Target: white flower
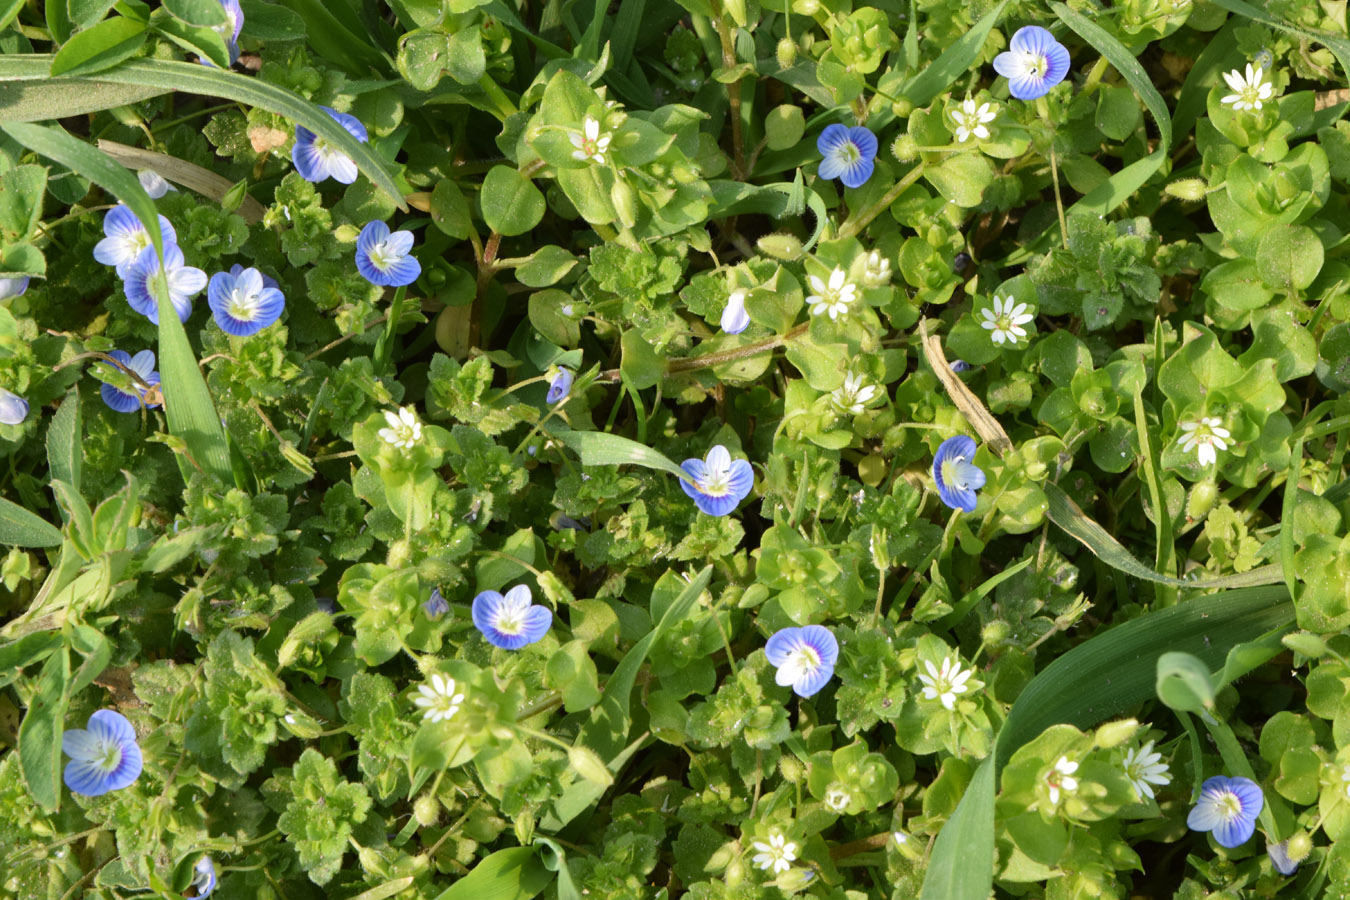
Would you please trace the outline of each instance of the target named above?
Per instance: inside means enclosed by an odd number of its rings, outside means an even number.
[[[721,316],[720,323],[722,330],[728,334],[738,334],[745,330],[751,322],[745,307],[745,301],[748,293],[746,289],[736,289],[730,293],[727,304]]]
[[[419,685],[417,689],[419,695],[413,698],[414,704],[423,709],[423,719],[434,723],[449,720],[457,713],[465,697],[464,693],[456,691],[456,681],[452,678],[443,676],[439,673],[433,673],[430,685]]]
[[[1079,784],[1078,779],[1071,776],[1077,771],[1079,766],[1077,762],[1069,760],[1066,756],[1061,756],[1052,769],[1045,777],[1049,790],[1049,797],[1052,805],[1058,805],[1060,798],[1061,792],[1070,793],[1075,792]]]
[[[588,115],[584,118],[583,133],[570,133],[569,138],[574,147],[573,158],[579,161],[599,163],[603,165],[605,161],[605,153],[611,141],[611,135],[600,132],[600,122]]]
[[[843,386],[833,391],[830,396],[831,403],[840,412],[844,414],[859,415],[875,399],[880,395],[880,389],[874,384],[866,383],[863,376],[858,374],[848,374],[845,379]]]
[[[796,859],[796,844],[786,840],[782,834],[775,834],[770,837],[769,843],[758,841],[753,842],[752,847],[756,852],[752,859],[753,863],[764,871],[772,871],[776,873],[787,872],[791,867],[790,863]]]
[[[828,282],[815,275],[808,275],[808,282],[813,294],[805,298],[812,315],[828,314],[831,320],[835,320],[841,314],[847,313],[850,305],[857,299],[857,287],[846,280],[846,275],[843,269],[835,267],[829,276]]]
[[[864,286],[868,288],[876,288],[884,286],[889,283],[891,278],[890,261],[875,249],[868,253],[864,263],[864,269],[862,278]]]
[[[421,426],[412,407],[403,407],[396,413],[386,411],[384,415],[389,427],[380,429],[378,433],[379,437],[396,448],[403,449],[410,449],[421,439]]]
[[[918,678],[923,685],[922,695],[925,700],[939,700],[945,709],[954,710],[956,695],[967,692],[970,688],[967,682],[973,674],[973,669],[962,670],[959,659],[954,663],[950,658],[944,657],[940,669],[934,667],[930,661],[924,661],[928,674],[919,674]]]
[[[956,126],[955,135],[959,143],[964,143],[972,136],[982,140],[987,138],[991,135],[984,123],[991,122],[996,118],[996,109],[989,103],[983,103],[977,107],[973,99],[967,97],[958,109],[953,109],[948,112]]]
[[[844,813],[851,802],[851,795],[846,791],[839,788],[832,788],[826,791],[823,802],[828,808],[837,813]]]
[[[1208,466],[1213,464],[1218,460],[1216,451],[1228,449],[1231,438],[1231,432],[1221,426],[1221,420],[1216,417],[1203,417],[1199,422],[1181,422],[1180,426],[1182,433],[1180,437],[1183,452],[1187,453],[1196,450],[1200,466]]]
[[[1137,754],[1133,748],[1127,751],[1124,761],[1125,774],[1131,782],[1140,798],[1156,799],[1151,785],[1169,785],[1171,780],[1168,764],[1162,762],[1162,755],[1153,751],[1154,742],[1150,741],[1139,748]]]
[[[1221,103],[1230,105],[1237,111],[1262,109],[1262,101],[1271,99],[1273,95],[1273,84],[1263,81],[1263,69],[1259,66],[1254,69],[1252,65],[1248,63],[1244,74],[1235,69],[1222,75],[1228,85],[1235,93],[1222,97]]]
[[[1015,303],[1013,296],[1002,298],[994,295],[992,310],[987,308],[980,311],[985,320],[980,323],[983,328],[991,331],[991,338],[996,345],[1006,342],[1016,345],[1019,339],[1027,336],[1027,332],[1021,326],[1032,321],[1034,317],[1028,310],[1027,303]]]

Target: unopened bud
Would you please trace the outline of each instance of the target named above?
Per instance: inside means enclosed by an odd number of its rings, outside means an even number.
[[[912,113],[914,109],[913,101],[904,95],[898,95],[892,103],[892,111],[897,118],[908,118]]]
[[[410,543],[405,539],[401,539],[390,543],[387,557],[386,564],[394,568],[402,568],[408,563],[411,552]]]
[[[620,221],[626,228],[631,228],[636,224],[638,211],[638,207],[636,195],[631,186],[625,180],[617,179],[611,190],[611,199]]]
[[[994,647],[1003,643],[1008,639],[1010,632],[1009,624],[1001,620],[996,620],[990,622],[983,627],[981,634],[982,641],[986,646]]]
[[[1208,189],[1208,185],[1203,179],[1197,178],[1176,180],[1165,187],[1165,192],[1169,195],[1187,202],[1199,202],[1204,199]]]
[[[1191,488],[1187,502],[1186,513],[1187,517],[1192,520],[1198,520],[1207,515],[1214,507],[1218,497],[1217,486],[1211,481],[1198,482]]]
[[[440,812],[440,803],[435,797],[429,794],[424,794],[417,799],[414,804],[413,813],[420,826],[427,827],[435,825],[439,818]]]
[[[1099,727],[1095,734],[1094,742],[1097,747],[1107,749],[1115,747],[1127,740],[1138,730],[1139,724],[1137,720],[1127,719],[1107,723]]]
[[[573,746],[568,751],[569,763],[582,778],[596,785],[607,786],[613,783],[613,777],[599,756],[593,751],[585,747]]]
[[[776,52],[777,60],[780,68],[788,68],[794,63],[796,58],[798,49],[795,40],[785,37],[778,42]]]
[[[805,769],[803,763],[795,757],[790,755],[785,755],[780,759],[779,766],[780,772],[785,780],[791,783],[800,783],[805,776]]]
[[[1287,840],[1286,851],[1291,861],[1301,862],[1309,856],[1313,845],[1310,836],[1304,831],[1300,831]]]
[[[797,238],[791,235],[780,233],[775,233],[761,236],[757,242],[758,249],[767,255],[783,261],[794,261],[800,258],[803,252],[802,242]]]
[[[1305,632],[1298,632],[1285,635],[1282,639],[1283,644],[1298,653],[1310,658],[1317,659],[1329,654],[1329,649],[1324,640],[1318,635]]]
[[[907,163],[916,159],[919,153],[917,141],[911,135],[901,134],[894,141],[891,148],[891,152],[900,163]]]

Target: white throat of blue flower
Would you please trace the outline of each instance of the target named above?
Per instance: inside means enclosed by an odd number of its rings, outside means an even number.
[[[151,243],[148,231],[141,228],[130,233],[126,238],[133,261]]]
[[[231,291],[226,308],[229,314],[241,322],[248,322],[254,320],[259,313],[259,296],[255,294],[245,294],[239,287],[235,287]]]
[[[1048,58],[1042,54],[1028,52],[1023,54],[1022,64],[1027,74],[1039,80],[1043,80],[1046,76],[1049,66]]]
[[[966,490],[971,482],[975,479],[979,470],[972,464],[966,461],[965,456],[958,456],[944,461],[942,465],[942,479],[950,487],[957,490]]]
[[[822,660],[816,649],[806,644],[802,644],[790,653],[784,664],[789,670],[797,676],[794,681],[801,677],[810,676],[818,672],[822,664]]]
[[[704,494],[711,497],[720,497],[727,496],[730,492],[730,484],[731,474],[730,467],[721,468],[708,465],[703,476],[698,483],[699,490]]]
[[[122,761],[123,753],[121,745],[115,740],[99,741],[98,753],[90,762],[96,767],[105,773],[111,773],[119,767]]]
[[[860,161],[862,154],[856,144],[851,141],[845,141],[836,148],[835,153],[840,162],[850,167]]]
[[[385,242],[380,242],[371,248],[368,255],[372,265],[382,272],[386,272],[398,262],[400,256],[390,250]]]
[[[497,616],[495,627],[501,634],[509,636],[517,636],[522,633],[525,622],[525,615],[528,610],[528,604],[509,604],[505,602],[500,606]]]
[[[1243,811],[1242,803],[1238,796],[1231,790],[1222,790],[1214,800],[1215,809],[1225,822],[1233,822],[1241,818]]]

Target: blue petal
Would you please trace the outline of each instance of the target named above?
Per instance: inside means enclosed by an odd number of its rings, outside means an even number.
[[[808,625],[801,629],[800,636],[803,642],[812,648],[820,658],[823,665],[827,666],[832,670],[838,660],[838,643],[831,631],[821,625]]]
[[[366,129],[359,119],[349,114],[339,112],[331,107],[321,106],[330,116],[359,141],[363,143],[368,142],[368,134]]]
[[[561,369],[552,381],[545,401],[551,405],[560,402],[568,396],[574,380],[572,373],[566,369]]]
[[[739,498],[729,495],[718,497],[711,497],[700,493],[694,495],[695,504],[703,513],[716,517],[726,516],[733,511],[739,503]]]
[[[315,134],[297,125],[296,137],[292,152],[292,160],[296,171],[306,180],[312,183],[322,182],[330,176],[326,159],[314,148]]]
[[[1069,52],[1061,45],[1056,43],[1047,50],[1046,56],[1048,64],[1045,80],[1046,86],[1051,87],[1063,81],[1068,72],[1071,62]]]
[[[993,66],[996,72],[1004,77],[1011,78],[1019,74],[1023,71],[1017,54],[1005,51],[997,54],[993,62]]]
[[[379,220],[373,220],[364,226],[358,236],[357,248],[367,254],[379,244],[387,240],[391,233],[389,227],[383,222]]]
[[[115,741],[120,744],[134,744],[136,738],[134,727],[126,717],[114,710],[102,709],[93,713],[88,722],[88,730],[98,739]]]
[[[703,459],[691,458],[685,460],[680,466],[689,476],[691,480],[681,479],[680,484],[685,493],[690,497],[696,500],[704,496],[695,485],[701,483],[706,474],[706,466]]]
[[[104,383],[100,388],[101,397],[107,406],[117,412],[126,413],[132,412],[138,409],[140,405],[140,401],[137,395],[125,392],[109,384]]]
[[[840,124],[833,124],[826,127],[818,137],[817,146],[818,151],[827,159],[836,154],[841,147],[848,142],[848,129]]]
[[[495,632],[495,624],[498,618],[503,598],[499,591],[485,591],[478,594],[471,603],[471,618],[476,628],[486,636],[490,632]]]
[[[1016,53],[1032,53],[1038,55],[1044,55],[1051,46],[1058,44],[1052,33],[1042,27],[1033,25],[1020,28],[1012,37],[1009,44],[1010,50]]]
[[[809,698],[826,685],[833,675],[833,666],[823,665],[813,672],[803,675],[793,686],[794,693],[803,698]]]
[[[749,494],[753,488],[754,480],[753,468],[748,461],[738,459],[731,462],[728,485],[730,497],[734,497],[737,504]]]
[[[856,189],[862,186],[872,176],[874,169],[873,159],[864,157],[856,161],[845,169],[839,177],[842,183],[847,187]]]
[[[87,796],[101,796],[109,790],[106,773],[91,761],[75,760],[67,763],[63,773],[63,779],[68,788],[75,793]]]
[[[553,614],[547,607],[540,605],[532,605],[524,617],[521,633],[525,644],[530,644],[538,641],[544,637],[551,627],[553,620]]]
[[[800,642],[800,634],[802,629],[790,627],[781,629],[769,638],[765,645],[765,651],[766,657],[770,664],[776,667],[782,666]]]
[[[1049,92],[1051,85],[1043,78],[1028,74],[1023,74],[1009,78],[1009,91],[1013,97],[1023,100],[1032,100],[1040,98]]]
[[[1249,840],[1254,832],[1255,820],[1240,816],[1230,821],[1222,821],[1213,829],[1212,833],[1217,843],[1227,848],[1236,848]]]
[[[393,264],[387,271],[388,285],[396,287],[409,285],[416,281],[421,272],[421,265],[414,256],[405,256]]]
[[[858,149],[863,159],[870,161],[876,157],[878,149],[877,137],[867,127],[856,126],[848,129],[848,138]]]
[[[21,424],[27,418],[30,408],[29,404],[24,398],[5,389],[0,389],[0,424],[13,425]]]
[[[826,155],[823,159],[818,168],[818,176],[824,179],[831,180],[839,177],[847,170],[847,166],[842,160],[838,153]]]

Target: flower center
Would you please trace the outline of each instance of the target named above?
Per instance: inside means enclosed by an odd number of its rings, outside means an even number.
[[[523,611],[516,609],[502,610],[498,618],[496,625],[497,630],[503,634],[513,636],[519,635],[523,628]]]
[[[1047,73],[1048,67],[1048,59],[1043,55],[1032,53],[1025,53],[1023,63],[1028,73],[1038,79],[1043,79]]]
[[[1231,791],[1223,791],[1216,802],[1216,806],[1221,816],[1227,821],[1234,821],[1242,816],[1242,804],[1236,794]]]
[[[817,670],[821,664],[821,658],[815,649],[809,646],[800,646],[793,654],[791,662],[803,672],[808,674]]]
[[[729,468],[710,468],[705,471],[704,477],[701,481],[700,488],[705,495],[716,497],[726,496],[730,491],[730,480],[731,474]]]
[[[847,165],[851,166],[861,159],[861,153],[858,147],[853,142],[845,142],[837,151],[840,161]]]
[[[587,138],[583,138],[581,148],[583,153],[588,156],[595,156],[598,151],[598,141]]]
[[[380,242],[373,247],[369,253],[369,259],[372,265],[381,271],[385,271],[391,267],[398,256],[390,251],[385,242]]]
[[[969,467],[965,462],[965,457],[959,456],[944,461],[942,468],[943,480],[950,486],[958,490],[965,490],[968,482],[968,471]],[[946,681],[940,680],[939,684],[946,684]]]
[[[227,307],[228,312],[235,318],[241,321],[252,321],[258,314],[258,296],[253,294],[245,294],[238,288],[234,288],[231,292]]]
[[[100,754],[95,764],[105,772],[112,772],[119,767],[122,760],[122,750],[120,745],[114,741],[110,741],[102,746]]]

